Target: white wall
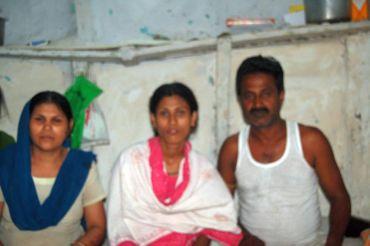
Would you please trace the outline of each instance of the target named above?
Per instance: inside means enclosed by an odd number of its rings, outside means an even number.
[[[181,0],[166,1],[160,0],[141,0],[133,1],[111,0],[79,0],[75,1],[69,0],[1,0],[0,5],[0,16],[7,18],[5,40],[5,44],[26,44],[35,40],[49,40],[54,41],[78,34],[78,38],[85,42],[104,44],[112,44],[136,40],[151,40],[155,37],[165,37],[175,40],[186,40],[217,36],[223,32],[232,31],[226,27],[225,20],[229,17],[256,18],[275,18],[279,27],[282,23],[282,16],[287,13],[290,4],[302,3],[302,0],[255,0],[251,1],[239,0],[230,1],[226,0],[189,0],[185,1]],[[237,32],[259,29],[249,27]]]
[[[22,44],[24,45],[33,41],[42,40],[57,40],[77,33],[77,29],[75,13],[75,7],[72,0],[2,0],[0,3],[0,16],[6,18],[7,20],[5,24],[5,44]]]
[[[105,188],[109,181],[110,170],[120,151],[132,143],[144,140],[151,135],[148,113],[148,97],[159,84],[175,80],[182,81],[190,85],[193,89],[200,103],[200,121],[198,131],[192,138],[195,147],[214,160],[219,146],[215,136],[225,136],[237,131],[242,126],[243,121],[233,93],[235,72],[239,64],[246,56],[258,54],[272,55],[281,61],[286,73],[286,98],[283,110],[283,116],[289,119],[316,126],[323,130],[332,144],[336,157],[352,199],[354,214],[369,217],[370,211],[370,168],[369,164],[370,114],[369,110],[370,96],[370,55],[370,34],[366,33],[332,38],[316,41],[311,41],[235,49],[228,53],[231,63],[223,65],[230,67],[230,77],[225,90],[217,90],[220,85],[217,65],[223,57],[214,52],[210,52],[191,56],[145,62],[129,66],[116,63],[91,62],[88,76],[105,91],[97,100],[105,114],[111,141],[109,146],[94,147],[99,159],[98,165]],[[63,92],[72,80],[70,62],[66,61],[57,62],[0,57],[0,84],[5,92],[10,110],[10,119],[0,119],[0,128],[14,135],[21,107],[38,90],[53,89]],[[224,108],[227,104],[224,117],[218,115],[216,108]],[[323,211],[327,214],[327,205],[322,198]],[[216,100],[218,93],[224,93],[223,100]],[[226,128],[218,128],[221,122]]]

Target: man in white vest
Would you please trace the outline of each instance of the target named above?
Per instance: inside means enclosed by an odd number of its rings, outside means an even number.
[[[239,219],[244,231],[244,239],[242,245],[312,245],[319,244],[318,234],[321,218],[318,197],[318,188],[321,187],[330,203],[329,230],[326,239],[326,245],[341,245],[346,227],[350,216],[350,200],[344,184],[330,144],[324,134],[317,128],[285,120],[280,117],[280,112],[284,99],[283,69],[278,61],[271,57],[256,56],[245,59],[237,71],[236,88],[239,103],[243,112],[243,116],[248,124],[238,133],[226,139],[221,149],[219,157],[218,168],[233,195],[236,190],[239,200]]]

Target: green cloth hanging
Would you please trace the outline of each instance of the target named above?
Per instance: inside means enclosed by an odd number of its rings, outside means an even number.
[[[81,145],[83,135],[83,131],[85,118],[85,111],[93,100],[102,93],[102,89],[101,89],[96,85],[83,76],[79,76],[75,78],[75,79],[73,84],[69,87],[65,93],[65,95],[71,106],[73,114],[74,120],[74,127],[71,136],[71,148],[79,148]]]

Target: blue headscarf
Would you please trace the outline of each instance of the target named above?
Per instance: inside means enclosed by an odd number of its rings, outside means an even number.
[[[17,143],[8,146],[0,152],[0,185],[6,202],[8,206],[13,223],[21,230],[40,230],[50,226],[56,226],[68,211],[78,196],[87,178],[91,164],[95,159],[95,155],[91,152],[87,152],[75,149],[70,149],[67,156],[60,169],[50,193],[46,200],[41,205],[40,203],[31,174],[31,143],[29,131],[30,111],[29,112],[29,101],[23,109],[19,122],[18,129]]]

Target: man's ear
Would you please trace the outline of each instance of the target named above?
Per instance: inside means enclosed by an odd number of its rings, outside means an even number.
[[[241,95],[237,95],[237,101],[240,107],[241,105],[242,107],[242,100]]]
[[[281,91],[279,94],[279,98],[281,105],[284,101],[285,97],[285,91]]]

